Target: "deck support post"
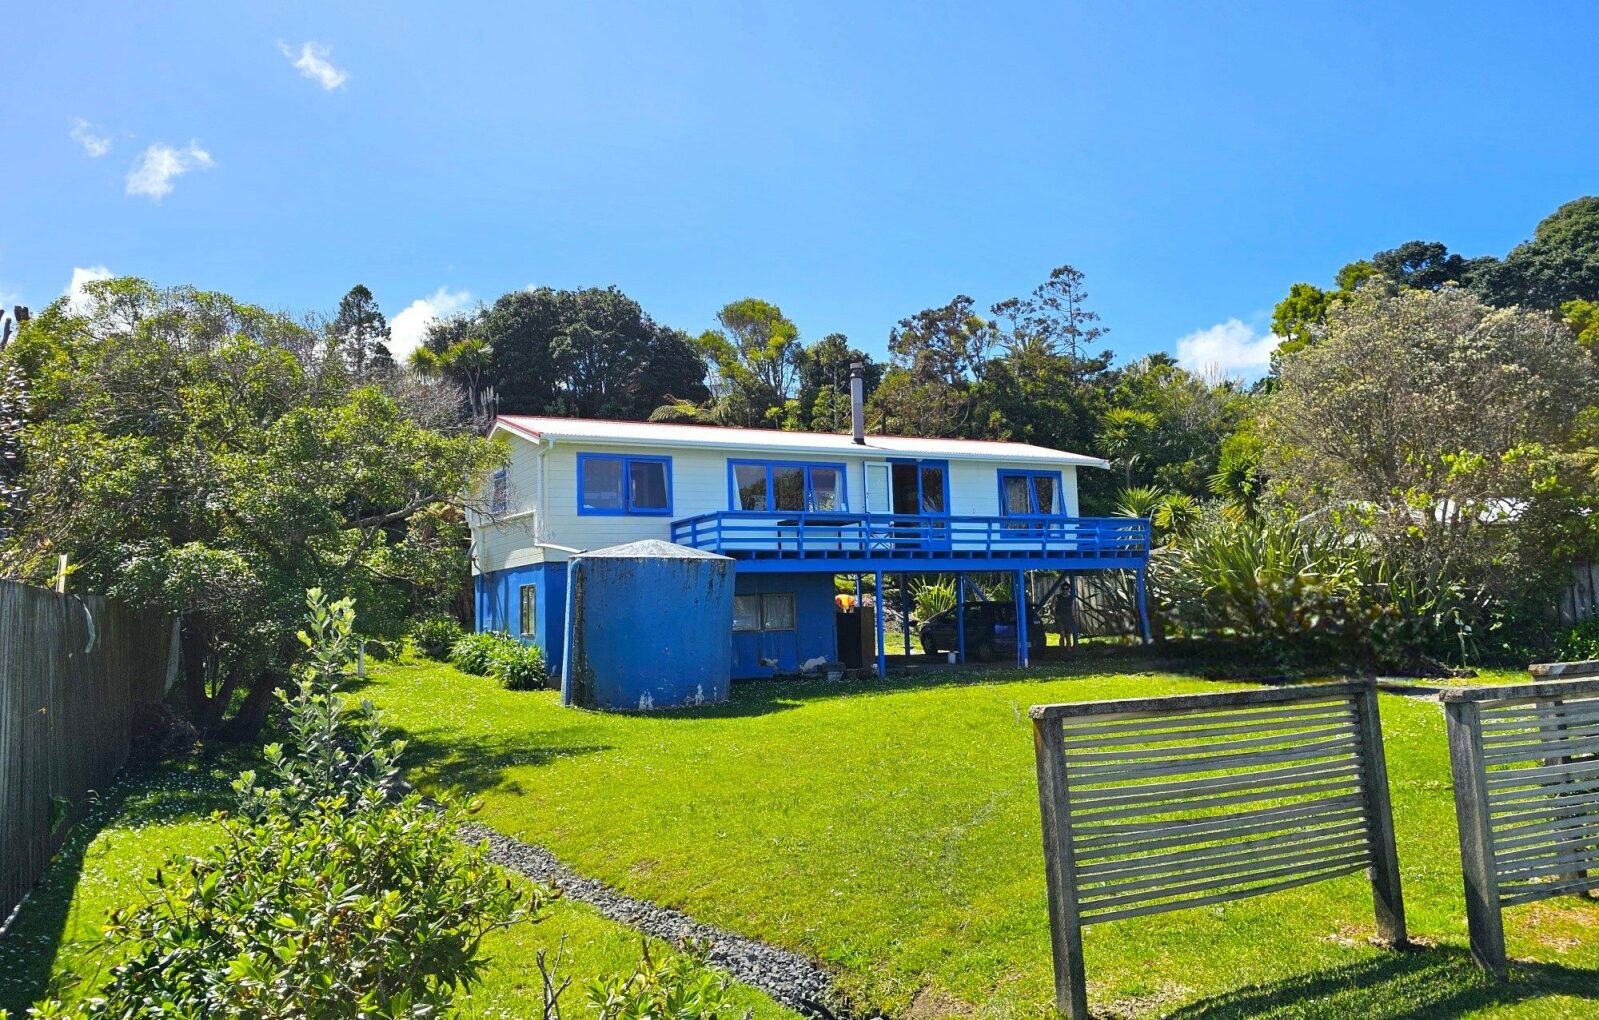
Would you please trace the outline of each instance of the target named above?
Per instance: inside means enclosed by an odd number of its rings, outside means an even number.
[[[956,578],[956,648],[958,662],[963,665],[967,663],[964,627],[965,575],[957,573]]]
[[[875,615],[875,632],[877,655],[877,671],[880,678],[886,678],[886,655],[884,625],[884,609],[883,605],[884,589],[884,574],[879,570],[875,575],[874,609]]]
[[[911,653],[910,612],[911,601],[909,587],[909,575],[901,573],[900,579],[902,636],[903,640],[903,652],[908,664]]]
[[[1152,641],[1146,594],[1146,579],[1147,567],[1139,566],[1136,572],[1136,584],[1137,606],[1142,643],[1146,646],[1150,645]]]
[[[1029,651],[1026,573],[1025,569],[1017,569],[1015,576],[1013,603],[1015,610],[1015,629],[1017,645],[1017,666],[1022,667],[1029,666]]]

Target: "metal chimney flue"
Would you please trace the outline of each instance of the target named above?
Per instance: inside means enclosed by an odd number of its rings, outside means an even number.
[[[862,362],[851,363],[850,370],[851,416],[852,424],[852,434],[854,443],[864,445],[865,440],[864,393],[863,368]]]

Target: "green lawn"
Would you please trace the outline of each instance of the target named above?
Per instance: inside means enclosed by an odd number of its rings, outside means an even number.
[[[1049,1015],[1051,983],[1039,829],[1027,706],[1040,702],[1216,690],[1220,685],[1169,674],[1090,673],[1106,664],[1049,667],[1056,677],[938,671],[886,682],[777,681],[738,686],[727,706],[640,716],[565,710],[552,692],[511,692],[437,664],[410,659],[378,669],[366,691],[411,740],[411,775],[425,785],[471,791],[486,802],[481,820],[509,835],[546,845],[583,872],[711,922],[812,954],[831,965],[857,1000],[900,1017]],[[1425,949],[1397,955],[1375,948],[1369,889],[1359,875],[1255,900],[1091,927],[1085,943],[1094,1009],[1118,1016],[1246,1017],[1459,1016],[1563,1017],[1599,1014],[1599,904],[1566,899],[1508,912],[1511,955],[1524,963],[1507,986],[1484,983],[1469,962],[1442,714],[1436,703],[1385,695],[1382,703],[1410,928]]]
[[[79,827],[19,915],[15,929],[0,941],[0,1008],[21,1019],[28,1005],[53,988],[70,990],[69,974],[96,975],[107,965],[99,948],[99,930],[108,909],[139,901],[146,887],[144,880],[169,854],[199,853],[220,833],[209,814],[232,803],[228,783],[241,763],[228,759],[216,762],[182,761],[126,772],[94,815]],[[539,948],[562,952],[562,971],[575,979],[562,1001],[570,1018],[584,1017],[583,986],[597,976],[632,970],[641,952],[637,934],[581,904],[557,900],[543,921],[496,932],[486,944],[492,963],[484,983],[458,1002],[463,1017],[504,1018],[538,1016],[541,990],[534,957]],[[753,989],[739,988],[737,1000],[763,1020],[797,1017]]]

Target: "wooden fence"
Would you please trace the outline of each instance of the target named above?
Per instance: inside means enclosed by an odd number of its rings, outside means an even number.
[[[1372,883],[1379,933],[1395,946],[1407,941],[1375,687],[1363,681],[1216,694],[1035,706],[1032,710],[1058,1008],[1073,1020],[1086,1020],[1088,1014],[1081,927],[1090,924],[1256,896],[1366,870]]]
[[[1533,667],[1535,676],[1578,677],[1519,685],[1449,690],[1441,696],[1446,713],[1472,953],[1480,965],[1502,978],[1507,972],[1502,908],[1599,888],[1599,662]]]
[[[66,595],[0,580],[0,922],[4,920],[42,874],[90,791],[104,789],[127,758],[135,704],[162,701],[176,655],[171,618],[155,612],[133,610],[99,597]]]

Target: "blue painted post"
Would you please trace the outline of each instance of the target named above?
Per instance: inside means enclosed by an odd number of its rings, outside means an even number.
[[[1144,645],[1148,646],[1152,642],[1146,598],[1146,567],[1140,566],[1137,571],[1136,577],[1137,602],[1142,640]]]
[[[964,627],[965,579],[964,574],[957,574],[956,594],[957,606],[956,619],[957,641],[957,659],[963,665],[967,662],[965,642]]]
[[[908,580],[910,575],[902,574],[900,583],[901,595],[901,609],[903,648],[904,655],[908,661],[911,654],[910,619],[910,597]]]
[[[880,570],[875,573],[876,586],[874,597],[875,622],[877,655],[877,667],[879,677],[886,677],[886,653],[884,627],[883,586],[884,576]]]
[[[1016,625],[1017,657],[1017,666],[1024,667],[1029,666],[1029,657],[1027,625],[1027,599],[1025,570],[1018,569],[1016,573],[1013,589]]]

